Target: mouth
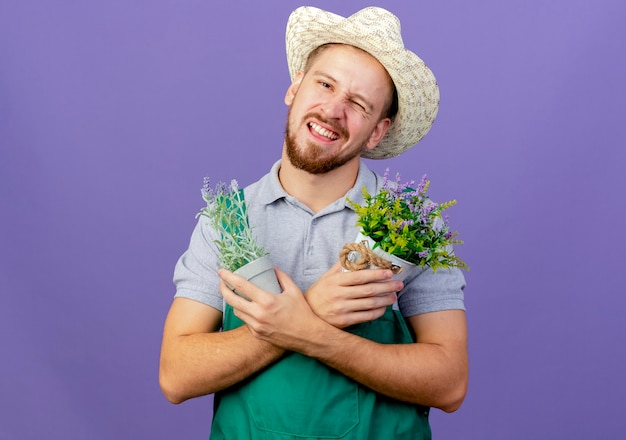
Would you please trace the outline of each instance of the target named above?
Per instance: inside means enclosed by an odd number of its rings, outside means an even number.
[[[307,124],[310,130],[317,134],[318,135],[332,141],[336,140],[339,138],[339,134],[333,131],[327,129],[321,126],[314,122],[311,122]]]

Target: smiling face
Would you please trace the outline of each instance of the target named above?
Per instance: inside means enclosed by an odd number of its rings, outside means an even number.
[[[384,67],[368,53],[348,45],[330,45],[320,52],[310,64],[306,73],[299,72],[286,94],[285,103],[290,106],[285,137],[285,149],[287,157],[294,167],[313,174],[323,174],[349,163],[357,163],[363,150],[374,148],[382,138],[391,123],[390,119],[382,116],[392,99],[393,84]]]

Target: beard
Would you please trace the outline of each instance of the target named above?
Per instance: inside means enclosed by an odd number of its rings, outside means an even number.
[[[285,135],[285,144],[287,156],[292,165],[296,168],[315,175],[327,173],[342,166],[356,157],[361,155],[366,146],[366,142],[359,148],[352,150],[347,154],[323,158],[326,149],[312,142],[306,142],[306,145],[299,145],[290,129],[290,111],[287,120]],[[341,139],[346,139],[345,132],[341,127],[333,126],[333,130],[341,134]],[[329,124],[320,114],[306,116],[313,116],[324,123]]]

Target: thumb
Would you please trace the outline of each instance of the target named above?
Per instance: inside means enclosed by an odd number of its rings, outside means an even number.
[[[284,294],[286,292],[297,291],[298,293],[302,293],[300,289],[293,281],[288,274],[276,267],[274,267],[278,281],[281,286]]]
[[[342,266],[340,261],[338,259],[333,266],[328,270],[328,272],[333,273],[339,273],[343,271],[343,266]]]

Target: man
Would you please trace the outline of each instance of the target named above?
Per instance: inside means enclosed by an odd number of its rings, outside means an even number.
[[[378,269],[344,272],[337,261],[340,248],[356,237],[355,214],[346,202],[346,197],[360,202],[363,184],[374,194],[383,180],[367,168],[360,158],[383,158],[396,156],[416,144],[431,127],[438,108],[438,89],[432,73],[417,56],[403,47],[398,19],[381,8],[367,8],[346,19],[316,8],[302,7],[291,13],[287,28],[287,53],[292,82],[284,98],[289,111],[282,157],[265,177],[245,189],[249,221],[262,245],[270,252],[283,293],[268,293],[224,269],[219,269],[214,242],[215,232],[201,219],[194,231],[189,248],[177,263],[175,274],[177,292],[166,321],[161,355],[160,384],[167,398],[174,403],[216,392],[212,439],[413,439],[430,438],[428,407],[437,407],[449,412],[457,409],[465,397],[468,375],[467,334],[462,290],[465,282],[459,270],[424,271],[403,281],[392,280],[391,270]],[[225,282],[247,296],[251,302],[231,292]],[[396,301],[404,319],[392,310]]]

